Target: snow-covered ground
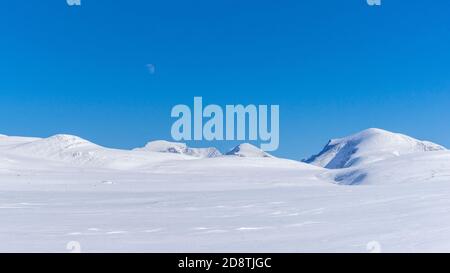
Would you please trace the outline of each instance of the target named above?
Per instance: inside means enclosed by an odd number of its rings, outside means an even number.
[[[149,143],[145,148],[128,151],[105,148],[75,136],[59,135],[44,139],[0,136],[0,252],[65,252],[69,242],[78,242],[83,252],[368,252],[374,246],[385,252],[450,252],[450,152],[438,145],[377,129],[369,129],[353,136],[331,141],[321,153],[309,160],[310,164],[272,157],[249,145],[242,145],[222,156],[214,149],[194,149],[178,143],[162,142]]]

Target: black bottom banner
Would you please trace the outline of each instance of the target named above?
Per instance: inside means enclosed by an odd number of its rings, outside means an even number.
[[[370,270],[384,270],[388,268],[411,269],[425,268],[431,264],[436,265],[441,261],[443,266],[450,256],[445,254],[318,254],[0,254],[0,261],[3,267],[8,266],[17,269],[27,269],[60,272],[91,272],[97,270],[104,272],[110,270],[128,272],[306,272],[332,269],[358,272]]]

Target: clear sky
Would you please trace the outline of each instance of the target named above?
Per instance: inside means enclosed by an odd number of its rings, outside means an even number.
[[[59,133],[75,134],[107,147],[135,148],[155,139],[170,139],[171,109],[174,104],[192,104],[194,96],[202,96],[205,104],[279,104],[281,120],[280,148],[275,155],[299,159],[319,151],[329,138],[344,136],[369,127],[379,127],[450,146],[450,2],[446,0],[382,0],[382,7],[369,7],[364,0],[288,0],[284,1],[216,0],[169,1],[137,0],[82,0],[82,7],[69,7],[64,0],[49,0],[33,1],[3,1],[0,10],[0,133],[11,135],[39,136],[44,137]],[[233,146],[235,142],[209,143],[226,151]],[[150,73],[147,64],[154,64],[154,74]],[[189,143],[195,146],[204,146],[208,143]]]

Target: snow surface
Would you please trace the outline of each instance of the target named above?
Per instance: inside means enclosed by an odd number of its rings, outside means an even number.
[[[345,168],[331,169],[286,159],[260,156],[224,156],[213,158],[201,158],[178,153],[135,150],[131,151],[104,148],[75,136],[60,135],[48,138],[1,137],[0,143],[0,252],[68,252],[67,247],[72,242],[79,242],[82,252],[368,252],[371,245],[378,245],[383,252],[450,252],[450,152],[440,148],[433,152],[411,140],[411,146],[404,145],[405,137],[389,144],[377,142],[381,147],[356,145],[361,153],[367,147],[381,151],[377,160],[362,160]],[[399,155],[387,156],[389,149],[397,151]],[[371,142],[361,136],[361,144]],[[440,147],[428,143],[426,147]],[[368,139],[373,137],[369,130]]]

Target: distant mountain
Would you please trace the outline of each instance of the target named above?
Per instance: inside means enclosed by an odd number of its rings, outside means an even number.
[[[225,155],[229,155],[243,157],[263,157],[272,158],[273,156],[263,151],[257,147],[247,143],[245,143],[237,146]]]
[[[183,143],[164,141],[157,141],[149,142],[145,147],[132,150],[122,150],[103,147],[76,136],[60,134],[46,138],[35,138],[0,136],[0,153],[9,156],[12,162],[18,158],[37,158],[41,160],[59,161],[65,163],[74,163],[78,166],[101,167],[118,169],[147,168],[155,163],[170,161],[188,160],[219,157],[223,155],[215,148],[192,148]],[[405,135],[394,133],[379,129],[368,129],[356,134],[343,138],[330,140],[323,150],[318,154],[311,157],[303,162],[329,169],[339,169],[365,166],[370,163],[411,155],[421,154],[434,151],[446,151],[445,147],[426,141],[421,141]],[[234,148],[226,154],[231,161],[233,157],[258,158],[274,158],[273,156],[250,144],[244,143]],[[345,177],[352,177],[351,182],[356,180],[352,178],[357,174],[342,173],[336,180],[350,180]]]
[[[50,158],[70,156],[75,157],[85,151],[98,149],[102,147],[97,145],[79,137],[71,135],[59,134],[47,138],[39,139],[29,139],[28,142],[26,138],[24,142],[12,147],[11,150],[19,154],[24,154],[32,156],[37,156]]]
[[[446,150],[445,148],[437,144],[431,142],[418,140],[402,134],[394,133],[380,129],[371,128],[350,136],[338,139],[334,139],[330,140],[323,150],[318,154],[311,157],[304,162],[330,169],[337,169],[350,167],[378,161],[406,154],[435,151]]]
[[[103,147],[76,136],[61,134],[45,138],[4,137],[0,139],[0,152],[13,157],[18,156],[22,158],[36,158],[43,162],[49,161],[57,161],[70,164],[75,164],[76,166],[95,167],[101,167],[119,169],[127,169],[143,167],[156,162],[161,162],[169,160],[182,160],[189,159],[190,157],[178,154],[171,154],[153,153],[150,155],[146,153],[127,150],[114,149]]]
[[[222,155],[220,151],[213,147],[207,148],[193,148],[189,147],[184,143],[171,142],[162,140],[154,141],[148,143],[145,147],[141,148],[134,149],[134,151],[145,151],[149,152],[170,153],[179,154],[191,156],[201,158],[211,158],[218,157]]]

